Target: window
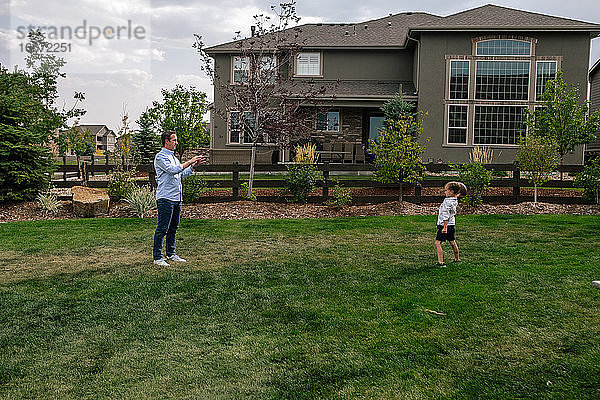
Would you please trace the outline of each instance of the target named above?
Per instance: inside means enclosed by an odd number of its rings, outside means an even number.
[[[492,39],[490,40],[484,40],[476,43],[476,56],[531,56],[531,43],[528,41],[509,39]]]
[[[509,144],[513,145],[517,143],[517,139],[524,128],[523,121],[523,111],[524,107],[518,106],[491,106],[475,105],[475,112],[474,135],[474,144]]]
[[[249,58],[240,56],[234,56],[233,65],[233,82],[238,84],[242,83],[246,83],[248,81],[249,71]]]
[[[339,132],[339,111],[330,111],[328,112],[321,112],[317,113],[317,124],[316,129],[321,131],[334,132]]]
[[[238,111],[231,111],[229,121],[229,143],[237,144],[242,143],[252,143],[251,130],[254,126],[254,119],[252,113],[248,112],[242,113]]]
[[[545,88],[548,81],[556,78],[557,61],[538,61],[536,68],[536,77],[537,75],[536,84],[536,100],[540,101]]]
[[[528,100],[529,86],[529,61],[477,61],[476,82],[476,99],[485,100]]]
[[[277,62],[275,56],[262,56],[260,63],[260,75],[261,73],[260,81],[267,83],[274,83],[276,79],[277,73]]]
[[[468,105],[449,105],[449,124],[448,143],[461,144],[466,144],[467,140],[467,123]]]
[[[321,76],[320,65],[320,53],[310,53],[302,52],[297,55],[296,62],[296,75],[301,76]]]
[[[452,60],[450,63],[450,88],[449,99],[468,99],[469,73],[469,61],[461,61]]]

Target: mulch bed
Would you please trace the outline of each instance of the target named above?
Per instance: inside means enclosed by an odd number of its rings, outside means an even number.
[[[229,202],[198,204],[184,204],[182,212],[182,218],[201,219],[261,219],[284,218],[359,217],[386,215],[436,215],[440,204],[424,204],[420,205],[399,201],[377,204],[353,205],[340,208],[333,208],[320,204],[270,203],[265,202],[233,201]],[[600,205],[565,205],[545,203],[539,203],[535,205],[531,202],[512,205],[501,205],[485,204],[476,208],[459,205],[459,214],[522,214],[526,215],[545,214],[600,215]],[[0,205],[0,223],[18,221],[61,219],[75,219],[71,201],[63,201],[59,213],[52,215],[45,215],[41,207],[35,202],[27,202]],[[135,216],[128,208],[126,203],[120,202],[111,204],[107,217],[114,218]],[[147,217],[156,218],[156,210]]]

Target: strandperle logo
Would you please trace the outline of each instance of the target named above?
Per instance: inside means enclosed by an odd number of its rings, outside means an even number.
[[[63,40],[67,39],[71,40],[74,38],[83,40],[87,39],[88,45],[92,45],[93,41],[102,38],[110,40],[117,39],[126,39],[130,40],[135,39],[141,40],[146,38],[146,29],[142,26],[138,25],[134,26],[131,20],[128,20],[126,26],[106,26],[102,27],[94,25],[89,25],[84,18],[82,25],[78,26],[74,28],[70,26],[36,26],[32,25],[26,26],[20,26],[16,28],[18,39],[25,39],[29,31],[38,30],[46,34],[47,38],[53,40],[59,39]]]

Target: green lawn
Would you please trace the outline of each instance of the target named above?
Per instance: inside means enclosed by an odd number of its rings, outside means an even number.
[[[433,243],[435,216],[295,220],[225,221],[184,220],[181,224],[177,251],[190,262],[163,270],[150,264],[154,219],[94,219],[0,224],[0,399],[45,398],[188,398],[193,399],[370,398],[374,399],[485,398],[600,398],[600,289],[592,288],[591,280],[600,280],[599,216],[459,216],[457,233],[464,263],[435,268]]]

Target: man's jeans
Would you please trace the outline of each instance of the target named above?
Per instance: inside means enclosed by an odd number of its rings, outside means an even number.
[[[163,239],[166,234],[166,256],[168,257],[175,254],[175,239],[180,217],[181,207],[181,202],[178,202],[165,199],[157,199],[158,217],[158,225],[154,235],[153,256],[154,260],[158,260],[162,258],[162,253]]]

